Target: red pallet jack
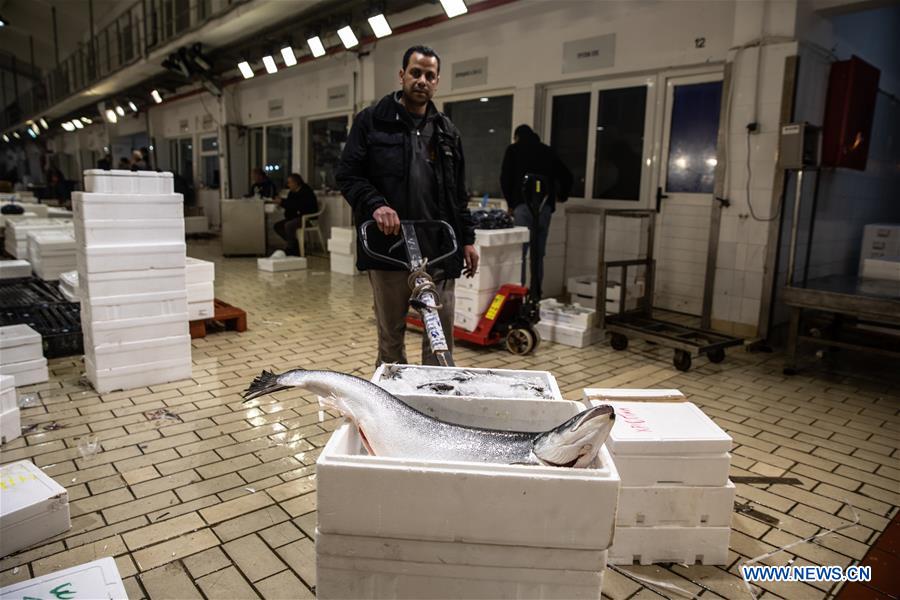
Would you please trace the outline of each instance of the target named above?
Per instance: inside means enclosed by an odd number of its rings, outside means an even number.
[[[541,282],[537,276],[540,257],[536,251],[530,251],[530,261],[531,287],[510,283],[502,284],[474,330],[470,332],[454,325],[453,333],[454,339],[482,346],[493,346],[504,342],[508,351],[517,355],[526,355],[537,348],[541,340],[535,326],[540,319],[539,305],[541,298]],[[537,225],[540,213],[548,197],[546,182],[542,176],[527,173],[523,179],[523,197],[531,213],[532,225],[529,229],[530,248],[537,248]],[[422,319],[410,314],[407,318],[407,324],[423,329]]]

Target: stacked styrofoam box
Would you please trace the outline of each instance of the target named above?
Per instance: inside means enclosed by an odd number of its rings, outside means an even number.
[[[15,378],[10,375],[0,375],[0,443],[6,443],[15,439],[21,435],[21,425],[20,416],[15,387]]]
[[[714,565],[727,564],[735,488],[729,480],[731,438],[694,404],[680,401],[678,390],[631,390],[631,397],[640,401],[629,401],[626,390],[584,389],[587,404],[610,404],[616,410],[616,420],[606,444],[613,458],[622,481],[614,542],[608,558],[611,564],[647,564],[667,562]]]
[[[445,597],[464,598],[599,598],[615,520],[619,479],[606,448],[601,449],[596,468],[580,469],[368,456],[356,427],[348,421],[336,430],[317,461],[318,526],[316,543],[317,591],[318,598],[376,597],[381,598]],[[541,431],[557,426],[581,410],[580,403],[547,399],[480,398],[425,394],[400,397],[405,403],[442,420],[481,427]],[[551,376],[543,371],[529,373],[546,379],[548,395],[559,393]],[[498,370],[496,374],[526,373]]]
[[[72,231],[72,221],[64,219],[36,218],[27,218],[29,219],[8,220],[6,225],[5,232],[4,246],[7,253],[16,258],[26,259],[28,255],[28,233],[49,230],[55,230]]]
[[[561,303],[551,298],[540,301],[540,320],[535,327],[543,340],[581,348],[599,341],[602,337],[602,331],[595,327],[596,317],[596,310],[576,305],[570,305]]]
[[[0,374],[13,376],[17,387],[48,381],[48,372],[47,361],[43,355],[42,336],[28,325],[22,324],[0,327]]]
[[[77,265],[77,259],[76,244],[73,230],[45,230],[28,233],[28,258],[36,275],[42,279],[50,281],[59,279],[61,273],[75,269]]]
[[[70,519],[67,491],[30,461],[25,460],[0,466],[0,479],[4,484],[0,494],[0,556],[5,556],[64,532],[70,528]],[[5,598],[13,597],[20,598],[24,596],[7,594],[8,587],[0,590],[0,597]],[[39,598],[45,596],[33,596]]]
[[[67,298],[71,302],[79,303],[81,301],[78,276],[77,270],[60,273],[59,279],[59,289],[63,296]]]
[[[186,280],[189,321],[213,318],[214,314],[214,276],[215,268],[213,262],[186,257]]]
[[[93,170],[84,172],[87,192],[73,194],[76,240],[78,244],[78,274],[87,376],[99,393],[127,389],[189,378],[191,370],[191,347],[188,323],[182,195],[172,192],[172,173]]]
[[[331,227],[331,236],[327,243],[328,249],[330,253],[330,259],[331,271],[348,275],[357,275],[361,273],[356,268],[357,249],[356,234],[354,227]]]
[[[597,299],[597,276],[580,276],[578,277],[570,277],[567,281],[567,288],[572,303],[596,309]],[[618,314],[621,295],[621,283],[616,281],[607,281],[606,308],[607,314]],[[626,310],[631,310],[637,307],[637,302],[643,291],[643,282],[632,280],[626,287]]]
[[[455,307],[454,324],[468,331],[474,331],[483,315],[490,305],[500,286],[506,283],[521,284],[522,254],[522,244],[529,241],[529,233],[527,227],[514,227],[505,229],[492,230],[476,229],[475,245],[479,255],[479,263],[478,270],[473,278],[461,277],[457,280],[455,290]]]
[[[15,260],[0,260],[0,279],[5,279],[30,277],[32,269],[30,263],[26,260],[19,259]]]
[[[31,598],[84,598],[118,600],[127,600],[127,592],[123,583],[114,558],[105,557],[90,562],[44,575],[36,578],[12,584],[0,589],[0,597],[12,599]]]
[[[868,258],[863,261],[862,277],[870,279],[876,279],[890,281],[900,283],[900,256],[886,256],[882,258]]]
[[[271,272],[282,272],[302,270],[307,269],[307,260],[305,257],[291,256],[257,258],[257,268],[262,271]]]
[[[900,256],[900,224],[881,223],[865,225],[864,230],[860,256],[859,272],[863,275],[865,268],[865,260],[868,259]]]

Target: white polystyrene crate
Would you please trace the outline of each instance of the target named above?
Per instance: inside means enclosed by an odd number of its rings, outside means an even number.
[[[73,192],[72,196],[73,206],[73,211],[75,218],[87,221],[117,219],[129,220],[134,219],[181,219],[183,215],[183,196],[179,194],[150,194],[138,196],[134,195],[80,192]]]
[[[307,259],[304,257],[289,256],[282,258],[257,258],[257,269],[268,272],[281,272],[307,269]]]
[[[86,346],[95,347],[99,345],[142,341],[161,338],[166,338],[190,334],[187,323],[189,319],[188,312],[169,315],[133,318],[116,320],[94,321],[82,314],[82,329]]]
[[[614,546],[610,547],[608,560],[611,565],[620,565],[665,563],[717,565],[728,565],[728,551],[731,527],[616,527]]]
[[[521,284],[521,261],[508,263],[496,265],[489,265],[480,264],[474,276],[470,278],[463,276],[456,280],[456,290],[482,291],[491,290],[496,292],[502,285],[508,283]]]
[[[475,245],[481,248],[515,245],[521,255],[521,244],[529,242],[529,231],[527,227],[519,226],[510,228],[493,230],[483,229],[475,229]]]
[[[215,313],[213,300],[208,301],[192,302],[188,303],[188,320],[191,321],[213,318]]]
[[[182,268],[186,265],[186,244],[182,241],[174,244],[153,244],[102,246],[79,248],[78,269],[83,272],[92,273],[128,271],[151,269],[159,269]]]
[[[98,370],[94,365],[91,357],[86,353],[85,358],[85,370],[88,378],[98,393],[105,393],[117,390],[124,390],[188,379],[191,377],[191,363],[190,359],[168,357],[164,360],[118,368]]]
[[[585,329],[574,328],[552,323],[539,322],[535,325],[535,329],[540,336],[542,341],[547,342],[551,342],[578,348],[583,348],[594,344],[602,340],[604,336],[604,331],[593,327],[589,327]]]
[[[70,526],[68,496],[66,489],[61,486],[30,461],[25,460],[0,466],[0,481],[5,482],[0,492],[0,556],[5,556],[59,534],[68,530]],[[0,597],[8,598],[5,587]]]
[[[214,262],[187,257],[186,258],[185,266],[186,270],[186,284],[189,286],[193,284],[210,283],[214,282],[215,267]]]
[[[347,275],[358,275],[362,273],[356,268],[356,256],[331,253],[330,255],[330,271]]]
[[[6,279],[28,277],[31,275],[32,268],[30,263],[27,260],[21,259],[15,260],[0,260],[0,279]]]
[[[0,411],[0,444],[4,444],[20,437],[21,433],[20,407],[16,406],[12,408],[5,408]]]
[[[497,289],[491,290],[475,291],[464,289],[457,289],[455,292],[455,311],[458,312],[473,314],[479,316],[485,313],[497,293]]]
[[[478,247],[479,257],[479,268],[483,266],[493,265],[506,264],[522,260],[523,253],[521,244],[509,245]]]
[[[207,216],[203,215],[204,216],[188,216],[184,217],[185,230],[185,234],[192,234],[209,233],[209,224]]]
[[[90,562],[25,581],[12,584],[0,590],[0,597],[11,600],[20,600],[28,598],[62,598],[104,600],[127,600],[127,593],[113,557],[105,557]]]
[[[730,468],[730,453],[724,452],[719,454],[687,455],[612,455],[621,477],[622,485],[635,487],[665,485],[722,486],[727,484]]]
[[[89,169],[84,171],[85,191],[91,193],[114,194],[134,195],[139,194],[173,194],[173,176],[170,172]]]
[[[900,282],[900,256],[886,256],[881,258],[867,258],[863,260],[862,277],[873,279],[882,279],[896,282]]]
[[[26,324],[19,324],[0,327],[0,352],[3,364],[18,363],[25,361],[31,361],[43,357],[42,338],[39,333]]]
[[[616,422],[610,433],[607,444],[614,455],[717,455],[731,451],[732,438],[694,404],[690,402],[645,402],[611,401],[617,416]]]
[[[102,371],[138,365],[144,365],[161,360],[179,360],[190,366],[191,359],[191,351],[190,334],[128,342],[99,344],[94,346],[85,345],[85,356],[90,359],[95,369]],[[184,328],[187,333],[187,317],[185,313],[184,320]]]
[[[635,487],[621,486],[616,524],[617,528],[622,527],[652,527],[656,526],[701,527],[730,527],[735,493],[735,485],[729,481],[726,486],[694,486],[666,485],[647,487]]]
[[[206,282],[190,284],[186,286],[187,295],[189,303],[207,301],[211,301],[215,298],[214,285],[212,281]]]
[[[187,294],[185,290],[177,290],[166,292],[155,292],[140,294],[133,294],[95,298],[83,298],[81,309],[82,314],[92,321],[104,321],[179,314],[187,312]]]
[[[16,390],[15,389],[15,377],[8,375],[0,375],[0,412],[4,412],[18,407]]]
[[[473,313],[470,313],[455,311],[454,316],[454,326],[459,327],[470,332],[475,331],[481,319],[481,315],[477,315]]]
[[[83,271],[79,263],[79,286],[82,291],[82,296],[91,299],[112,296],[122,296],[134,294],[145,294],[165,292],[176,292],[186,290],[184,274],[184,268],[151,269],[113,272],[92,273]]]
[[[50,218],[73,219],[74,215],[73,211],[64,208],[56,207],[48,207],[47,216]]]
[[[46,382],[49,378],[49,375],[46,358],[42,358],[32,360],[14,363],[8,363],[4,362],[0,363],[0,374],[14,376],[16,383],[16,387]]]
[[[561,303],[551,297],[540,301],[540,316],[541,322],[556,324],[576,329],[586,329],[593,326],[596,320],[596,311],[593,309]]]
[[[327,241],[327,248],[330,253],[355,256],[356,252],[356,242],[352,239],[349,240],[345,239],[336,239],[332,238]]]
[[[79,219],[75,221],[75,235],[80,247],[127,245],[137,244],[152,245],[183,242],[184,238],[184,222],[182,217],[171,219],[119,219],[83,221]]]
[[[683,402],[687,399],[678,389],[649,389],[627,388],[583,388],[583,401],[587,404],[594,406],[601,404],[606,404],[612,401],[621,401],[666,402]]]
[[[355,241],[356,237],[356,233],[354,227],[331,227],[331,235],[330,239],[345,241]]]

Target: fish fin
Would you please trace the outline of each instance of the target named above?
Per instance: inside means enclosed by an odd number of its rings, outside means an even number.
[[[361,427],[357,424],[357,428],[359,432],[362,442],[369,454],[369,455],[374,456],[376,455],[375,451],[372,448],[364,432]]]
[[[252,381],[248,388],[244,391],[243,396],[244,402],[252,400],[261,396],[290,388],[290,386],[281,385],[278,383],[279,375],[267,370],[263,370],[261,374]]]

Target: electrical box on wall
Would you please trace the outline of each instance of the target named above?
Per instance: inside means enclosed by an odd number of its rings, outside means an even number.
[[[865,170],[869,149],[880,75],[880,70],[854,56],[848,60],[836,62],[831,65],[823,129],[822,148],[822,166],[828,166]]]
[[[792,123],[781,126],[779,141],[778,166],[783,169],[801,169],[819,166],[819,149],[820,129],[807,123]]]

